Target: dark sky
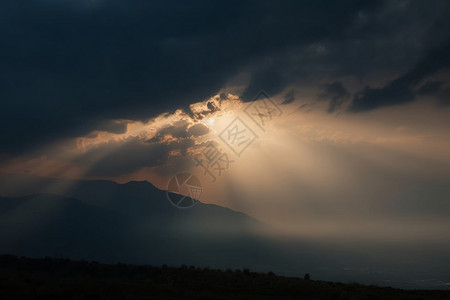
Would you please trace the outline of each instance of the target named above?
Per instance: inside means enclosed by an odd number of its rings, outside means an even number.
[[[243,73],[250,75],[250,82],[241,96],[248,101],[262,88],[272,95],[280,94],[289,86],[317,86],[324,91],[318,95],[318,101],[330,101],[329,112],[334,113],[347,103],[344,113],[357,113],[414,101],[418,94],[437,95],[433,98],[437,105],[447,105],[449,96],[448,81],[429,79],[440,72],[448,75],[450,46],[450,2],[444,1],[230,1],[68,0],[1,0],[0,5],[0,124],[2,153],[21,153],[60,139],[85,135],[95,129],[122,133],[126,128],[109,121],[116,119],[146,120],[166,111],[171,111],[214,95],[233,77]],[[354,90],[342,83],[341,78],[352,78],[363,85]],[[287,93],[286,102],[293,102],[296,95]]]

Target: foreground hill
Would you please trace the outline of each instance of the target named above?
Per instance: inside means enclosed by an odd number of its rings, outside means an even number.
[[[247,270],[221,270],[205,268],[187,267],[174,268],[165,266],[159,267],[117,264],[113,265],[53,258],[33,259],[2,254],[0,258],[0,298],[5,299],[406,299],[450,299],[450,291],[411,291],[389,288],[309,280],[299,278],[278,276],[272,273],[258,273]]]

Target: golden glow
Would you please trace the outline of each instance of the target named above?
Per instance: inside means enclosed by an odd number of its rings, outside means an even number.
[[[437,179],[450,177],[450,134],[448,130],[449,108],[437,110],[432,106],[419,101],[412,104],[394,108],[376,110],[369,113],[336,115],[329,114],[320,109],[302,110],[297,102],[282,106],[283,115],[271,122],[264,132],[243,114],[243,103],[236,97],[228,95],[226,101],[218,96],[191,105],[193,114],[178,110],[171,114],[165,113],[146,122],[126,120],[117,120],[127,124],[127,131],[122,134],[99,131],[93,131],[90,135],[50,146],[45,151],[49,155],[39,158],[17,158],[1,168],[2,172],[35,174],[47,177],[60,177],[94,179],[86,176],[87,172],[106,156],[114,153],[132,142],[141,142],[142,146],[167,145],[167,160],[148,165],[147,157],[143,158],[141,168],[126,174],[97,178],[108,179],[123,183],[133,180],[147,180],[164,190],[170,177],[181,171],[189,171],[201,179],[204,190],[201,201],[223,205],[303,235],[335,234],[333,222],[338,222],[342,231],[352,226],[352,222],[344,223],[337,217],[327,218],[325,213],[346,215],[348,209],[359,209],[358,213],[362,215],[376,209],[386,199],[395,198],[402,185],[406,185],[410,177]],[[202,153],[206,142],[215,140],[221,149],[228,152],[233,162],[214,183],[192,161],[192,157]],[[223,130],[238,116],[258,135],[258,139],[239,157],[233,154],[219,138]],[[175,134],[165,131],[168,127],[184,126],[187,130],[198,123],[209,127],[209,133],[200,136]],[[83,163],[76,162],[79,158],[98,151],[98,155]],[[177,148],[178,144],[187,140],[191,143],[187,149]],[[313,228],[304,229],[303,222],[308,222]],[[376,195],[381,199],[370,199],[367,195]],[[373,233],[375,229],[370,225],[366,230]],[[371,224],[379,224],[380,219],[374,219]]]
[[[215,119],[214,117],[209,117],[211,118],[207,118],[201,122],[203,123],[209,127],[213,127]]]

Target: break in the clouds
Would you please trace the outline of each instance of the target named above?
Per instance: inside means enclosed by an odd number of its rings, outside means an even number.
[[[0,170],[9,173],[25,173],[43,176],[57,177],[86,178],[130,179],[133,174],[140,172],[141,179],[156,181],[167,174],[177,172],[192,165],[192,155],[200,151],[213,133],[212,126],[216,118],[220,118],[223,114],[233,112],[242,106],[242,102],[237,96],[230,94],[220,94],[203,101],[191,104],[188,109],[184,110],[179,109],[172,113],[165,113],[145,121],[121,120],[99,123],[96,129],[83,136],[72,138],[67,138],[62,141],[48,145],[43,149],[38,149],[25,156],[10,156]],[[149,177],[149,174],[159,177]]]
[[[6,153],[25,152],[62,138],[83,136],[95,130],[104,130],[119,133],[126,129],[113,120],[146,121],[162,113],[188,107],[190,103],[207,99],[232,83],[243,87],[240,96],[245,101],[251,100],[261,89],[272,95],[288,93],[286,102],[294,101],[292,88],[324,88],[322,95],[330,99],[329,112],[347,107],[352,112],[366,111],[381,107],[412,102],[422,90],[436,95],[438,103],[448,103],[448,41],[450,4],[446,1],[423,2],[411,1],[273,1],[120,1],[116,0],[76,1],[35,0],[31,1],[4,0],[0,5],[0,33],[2,37],[0,52],[0,110],[1,152]],[[350,96],[332,84],[340,81],[349,90]]]

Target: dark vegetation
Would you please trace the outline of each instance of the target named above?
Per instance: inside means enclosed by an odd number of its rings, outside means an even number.
[[[0,299],[7,299],[415,299],[450,299],[450,291],[413,291],[362,285],[353,283],[345,284],[279,276],[272,273],[258,273],[247,270],[221,270],[206,268],[197,268],[192,266],[170,267],[166,266],[158,267],[145,265],[103,264],[95,262],[75,261],[54,258],[34,259],[2,254],[0,258]]]

